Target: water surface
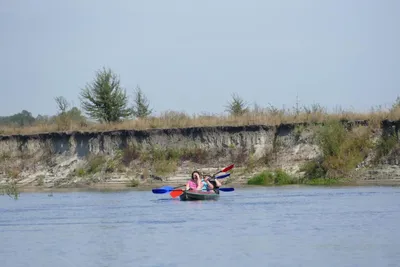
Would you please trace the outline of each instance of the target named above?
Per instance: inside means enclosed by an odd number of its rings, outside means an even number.
[[[17,201],[5,196],[0,196],[0,267],[50,266],[56,267],[97,266],[276,266],[400,266],[400,187],[352,187],[336,188],[296,187],[255,188],[239,188],[232,192],[222,192],[219,201],[182,202],[167,195],[156,195],[148,191],[54,193],[52,197],[45,193],[23,193]]]

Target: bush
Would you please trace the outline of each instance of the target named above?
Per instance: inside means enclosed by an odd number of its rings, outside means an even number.
[[[395,136],[389,135],[391,136],[383,136],[378,142],[376,146],[376,155],[374,159],[375,163],[376,163],[383,157],[389,154],[392,149],[395,148],[398,142],[397,137]]]
[[[291,184],[295,184],[296,183],[295,179],[288,174],[282,170],[277,170],[275,173],[274,180],[274,184],[279,185]]]
[[[0,185],[0,195],[7,195],[12,198],[16,200],[19,198],[19,194],[20,194],[17,187],[17,182],[14,178],[11,182],[9,182],[5,185]]]
[[[247,184],[252,185],[268,185],[273,183],[274,179],[272,172],[264,171],[256,175],[248,180]]]
[[[256,175],[248,180],[247,184],[252,185],[279,185],[294,184],[298,182],[292,177],[288,174],[282,170],[279,169],[274,172],[266,171],[264,171]]]
[[[360,127],[356,128],[351,131],[346,130],[344,126],[338,121],[331,121],[321,127],[317,133],[317,139],[323,153],[323,157],[320,166],[314,166],[314,175],[320,175],[325,173],[324,177],[333,178],[342,177],[346,175],[349,171],[353,169],[368,156],[368,149],[372,148],[372,144],[370,140],[370,129],[365,127]],[[311,165],[307,167],[312,167]]]
[[[136,187],[140,184],[139,183],[136,179],[131,178],[133,179],[130,179],[127,185],[127,187]]]
[[[97,155],[89,158],[88,165],[87,173],[90,174],[92,174],[97,173],[101,171],[103,166],[106,162],[106,160],[103,156],[99,155]]]
[[[326,173],[326,171],[321,164],[321,162],[317,161],[310,161],[303,165],[300,169],[300,171],[305,172],[304,174],[304,178],[307,179],[316,179],[325,177]]]

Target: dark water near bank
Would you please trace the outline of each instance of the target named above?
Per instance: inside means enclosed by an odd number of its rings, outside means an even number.
[[[5,196],[0,196],[0,267],[30,266],[51,267],[103,266],[270,266],[400,266],[400,188],[386,187],[361,187],[331,188],[301,187],[279,187],[272,188],[238,189],[234,192],[221,192],[221,200],[206,202],[182,202],[170,198],[168,194],[156,195],[148,191],[144,192],[131,191],[106,193],[94,192],[54,193],[52,197],[45,193],[23,193],[17,201]]]

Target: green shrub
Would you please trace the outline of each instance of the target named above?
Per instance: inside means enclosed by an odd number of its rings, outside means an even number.
[[[135,179],[132,178],[132,180],[131,178],[127,185],[129,187],[137,187],[139,184],[139,182]]]
[[[383,157],[389,154],[392,149],[395,148],[398,143],[397,137],[392,135],[388,135],[390,136],[384,136],[381,138],[380,139],[376,145],[376,154],[374,160],[375,164],[376,163]]]
[[[288,174],[282,170],[279,169],[274,172],[266,171],[262,172],[249,179],[247,183],[249,185],[279,185],[294,184],[298,182],[292,177]]]
[[[305,163],[300,169],[300,171],[304,172],[304,178],[307,179],[316,179],[325,177],[326,173],[326,171],[323,167],[319,161],[312,161]]]
[[[247,184],[252,185],[268,185],[273,183],[274,179],[272,172],[264,171],[256,175],[248,180]]]
[[[282,170],[278,169],[280,170],[276,170],[274,177],[274,184],[279,185],[291,184],[295,184],[296,182],[294,178]]]
[[[75,169],[75,175],[79,177],[82,177],[86,175],[86,172],[84,168],[79,168]]]
[[[20,193],[19,192],[17,185],[17,181],[14,179],[11,181],[4,185],[0,185],[0,195],[5,195],[5,194],[12,198],[14,198],[16,201],[18,198]]]
[[[43,186],[44,184],[44,180],[45,176],[43,175],[39,175],[37,178],[37,185],[39,186]]]
[[[313,179],[304,181],[304,184],[311,185],[332,185],[340,183],[339,179],[331,178],[317,178]]]
[[[178,166],[176,161],[172,160],[167,160],[163,159],[155,162],[153,164],[154,171],[156,175],[164,175],[172,173],[176,171]]]
[[[323,158],[320,166],[314,170],[318,173],[313,173],[319,175],[325,172],[325,177],[331,178],[344,177],[349,171],[353,169],[368,156],[368,149],[372,148],[372,144],[370,140],[370,129],[366,127],[359,127],[355,128],[351,131],[346,130],[344,126],[338,121],[329,121],[317,131],[317,139],[323,153]]]
[[[99,155],[95,155],[97,156],[90,157],[88,161],[88,165],[87,172],[88,174],[92,174],[100,172],[102,170],[102,166],[106,163],[106,159],[103,156]]]
[[[135,145],[131,144],[124,148],[120,154],[121,158],[121,162],[126,166],[130,166],[129,165],[132,161],[137,159],[141,156],[140,149],[138,149]]]

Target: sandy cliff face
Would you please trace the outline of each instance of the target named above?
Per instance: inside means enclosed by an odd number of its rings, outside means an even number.
[[[13,155],[20,153],[31,154],[41,150],[50,148],[56,155],[67,154],[82,157],[95,154],[112,155],[119,149],[123,149],[130,144],[142,146],[144,148],[155,146],[175,148],[183,148],[189,146],[197,146],[212,151],[226,148],[231,146],[253,148],[258,152],[264,149],[266,144],[272,144],[275,132],[275,127],[257,126],[246,126],[244,127],[208,127],[200,128],[168,129],[141,131],[128,130],[93,133],[83,133],[79,132],[65,133],[54,133],[25,136],[21,135],[0,137],[0,153],[10,153]]]
[[[27,185],[62,186],[74,184],[99,182],[126,183],[149,183],[160,180],[180,183],[186,180],[193,169],[203,169],[212,172],[232,163],[236,165],[235,171],[242,166],[247,168],[252,161],[263,160],[269,168],[280,168],[297,175],[301,165],[322,155],[315,141],[313,127],[299,124],[289,124],[275,127],[257,125],[238,127],[211,127],[176,129],[158,129],[143,131],[130,130],[95,133],[53,133],[25,136],[0,136],[0,183],[10,178],[17,179],[20,184]],[[397,168],[398,162],[396,151],[384,163],[375,169],[364,172],[366,177],[373,177],[373,172],[387,165],[391,168]],[[232,174],[232,178],[242,182],[249,178],[249,174],[237,172]],[[397,124],[383,124],[383,132],[397,132]],[[398,169],[390,174],[396,179]]]

